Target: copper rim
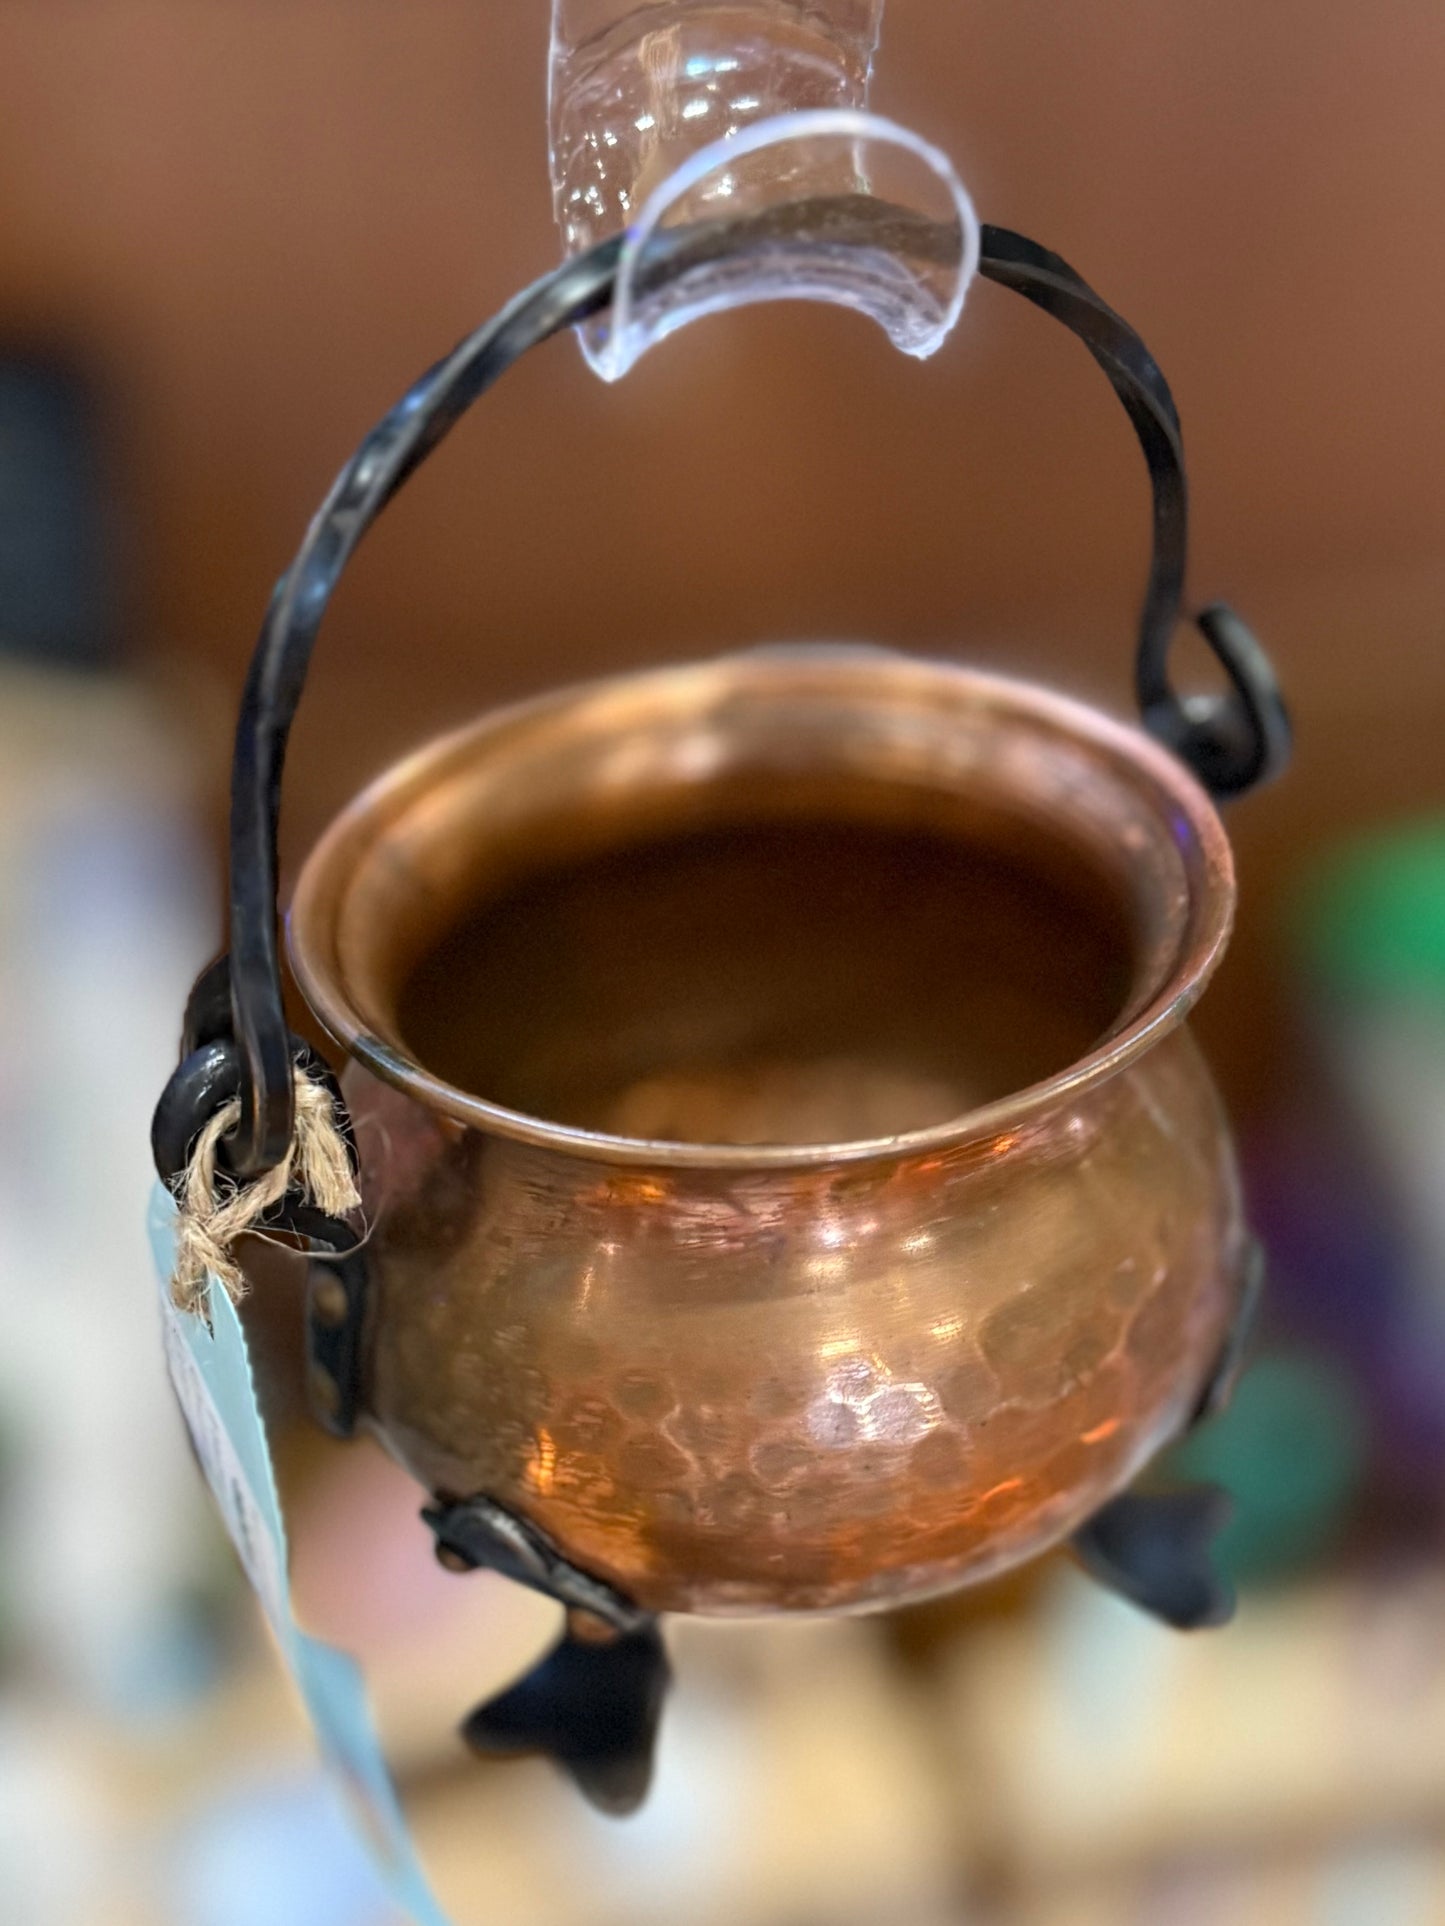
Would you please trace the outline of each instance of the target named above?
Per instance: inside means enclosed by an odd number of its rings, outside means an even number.
[[[352,1059],[434,1112],[481,1131],[574,1156],[616,1164],[745,1170],[802,1169],[948,1150],[998,1135],[1116,1075],[1185,1019],[1222,958],[1232,928],[1236,883],[1229,840],[1212,801],[1181,762],[1147,736],[1072,698],[1024,681],[876,649],[819,645],[756,651],[692,665],[634,673],[574,686],[495,711],[422,747],[370,784],[331,824],[303,865],[287,920],[288,953],[297,982],[317,1019]],[[652,701],[686,714],[726,691],[792,687],[801,671],[808,679],[856,686],[871,673],[896,689],[905,677],[915,693],[1023,719],[1086,742],[1117,780],[1148,790],[1179,850],[1189,886],[1185,928],[1169,967],[1097,1046],[1060,1073],[939,1125],[895,1136],[843,1142],[766,1145],[710,1144],[618,1136],[567,1126],[490,1102],[437,1077],[356,1007],[337,948],[336,920],[348,880],[386,822],[509,731],[588,708],[604,710]]]

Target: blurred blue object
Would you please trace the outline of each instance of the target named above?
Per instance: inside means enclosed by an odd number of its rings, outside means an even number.
[[[176,1843],[170,1882],[173,1916],[180,1926],[402,1926],[339,1795],[319,1773],[299,1779],[271,1779],[239,1789],[195,1818]]]

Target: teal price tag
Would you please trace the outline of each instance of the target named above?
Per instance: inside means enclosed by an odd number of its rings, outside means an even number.
[[[353,1658],[304,1634],[295,1621],[291,1599],[287,1540],[270,1453],[243,1329],[226,1292],[210,1280],[207,1318],[178,1311],[169,1296],[177,1209],[167,1191],[157,1185],[150,1214],[151,1239],[160,1285],[164,1346],[170,1376],[210,1490],[304,1704],[325,1760],[347,1793],[392,1895],[419,1926],[448,1926],[422,1872],[376,1732],[361,1672]]]

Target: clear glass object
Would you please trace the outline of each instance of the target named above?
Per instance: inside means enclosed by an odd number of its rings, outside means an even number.
[[[632,229],[614,312],[581,333],[585,352],[599,374],[615,380],[658,338],[699,315],[766,299],[814,297],[869,313],[905,353],[931,353],[955,321],[976,259],[978,224],[948,160],[915,137],[865,112],[884,0],[651,0],[554,0],[550,103],[552,185],[558,224],[569,256],[624,227]],[[671,228],[724,217],[767,216],[743,253],[700,253],[684,275],[649,290],[647,266]],[[788,222],[784,211],[804,200],[817,204],[817,219]],[[866,219],[865,198],[911,219]]]
[[[632,220],[647,197],[697,149],[783,112],[865,107],[884,0],[732,0],[554,0],[550,84],[550,124],[553,191],[567,251],[578,252]]]
[[[700,316],[768,299],[816,299],[854,309],[877,322],[901,351],[922,359],[936,350],[958,318],[979,257],[979,230],[972,204],[946,156],[904,129],[864,113],[848,110],[780,116],[693,155],[653,193],[628,231],[611,310],[590,326],[583,343],[597,372],[610,381],[623,376],[649,346]],[[709,251],[708,227],[742,215],[753,217],[745,246],[734,236],[724,253]],[[686,265],[660,277],[653,268],[681,242]]]

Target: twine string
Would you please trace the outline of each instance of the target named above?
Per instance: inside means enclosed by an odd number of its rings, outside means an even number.
[[[246,1296],[246,1279],[233,1249],[240,1237],[255,1229],[294,1187],[312,1205],[328,1216],[342,1219],[361,1204],[331,1093],[298,1068],[295,1073],[295,1131],[284,1161],[250,1184],[240,1185],[217,1166],[220,1143],[240,1122],[240,1100],[231,1100],[202,1128],[177,1189],[179,1218],[171,1286],[173,1303],[183,1312],[200,1312],[205,1304],[208,1275],[214,1275],[236,1305]]]

